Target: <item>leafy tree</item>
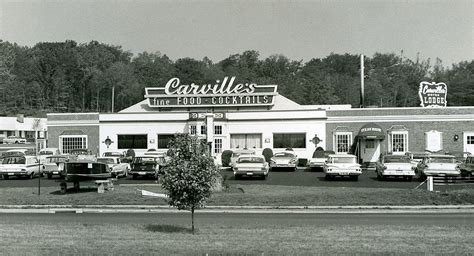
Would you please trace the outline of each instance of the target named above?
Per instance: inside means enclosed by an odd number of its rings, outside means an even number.
[[[163,188],[169,197],[169,202],[170,206],[176,207],[180,210],[187,210],[191,212],[192,222],[192,231],[194,234],[194,214],[195,210],[205,206],[206,201],[211,195],[213,186],[220,176],[217,168],[214,163],[213,158],[208,155],[208,149],[207,145],[196,137],[192,137],[188,134],[176,134],[174,139],[170,140],[168,153],[172,156],[167,165],[160,172],[160,177]]]

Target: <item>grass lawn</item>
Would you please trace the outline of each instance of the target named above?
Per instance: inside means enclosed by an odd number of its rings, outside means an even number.
[[[195,235],[191,234],[187,228],[160,220],[158,215],[155,224],[133,223],[90,223],[86,224],[76,220],[56,226],[54,222],[44,223],[24,223],[18,222],[8,223],[8,218],[0,221],[0,242],[1,254],[8,255],[207,255],[331,255],[335,254],[354,255],[380,254],[385,255],[421,255],[467,255],[473,252],[474,229],[469,225],[452,226],[442,224],[422,226],[402,224],[376,224],[372,225],[358,224],[341,224],[315,225],[310,221],[304,221],[305,225],[300,225],[295,222],[283,223],[262,223],[253,221],[241,222],[238,226],[215,219],[203,219],[198,217],[198,229]]]
[[[219,192],[215,192],[209,201],[208,205],[254,206],[258,205],[269,206],[328,206],[351,205],[451,205],[474,204],[474,190],[470,188],[459,189],[440,192],[428,192],[422,189],[364,188],[332,187],[310,187],[263,185],[232,185],[229,189]],[[150,186],[138,185],[136,186],[116,186],[114,191],[107,191],[103,194],[98,194],[96,188],[82,186],[79,192],[69,188],[68,194],[59,194],[59,187],[45,187],[41,189],[41,196],[37,195],[37,188],[0,188],[0,205],[132,205],[167,205],[166,200],[158,198],[142,197],[136,189],[143,189],[154,192],[163,192],[159,186]]]

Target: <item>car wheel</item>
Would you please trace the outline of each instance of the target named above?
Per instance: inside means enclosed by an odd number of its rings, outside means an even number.
[[[3,179],[6,180],[10,179],[9,178],[9,176],[7,175],[3,175]]]
[[[352,175],[351,180],[356,181],[358,181],[359,176],[353,176]]]
[[[296,165],[293,169],[294,173],[295,172],[297,171],[297,167]]]
[[[325,175],[325,180],[331,180],[332,178],[333,177],[329,175]]]
[[[35,175],[34,176],[34,172],[32,172],[29,176],[30,179],[33,179]]]
[[[47,178],[50,179],[52,179],[52,174],[47,174]]]
[[[118,177],[117,176],[117,174],[115,173],[111,173],[111,177],[114,178]]]
[[[267,176],[266,175],[262,175],[261,179],[264,180],[266,180]]]
[[[408,182],[410,182],[414,179],[413,178],[412,176],[407,176],[409,177],[406,177]]]
[[[237,175],[234,175],[235,180],[237,180],[241,178],[241,175],[235,174]]]
[[[137,175],[135,174],[133,174],[132,177],[132,179],[135,179],[133,180],[137,179]]]

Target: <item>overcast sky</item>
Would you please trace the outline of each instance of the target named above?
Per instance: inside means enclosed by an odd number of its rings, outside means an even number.
[[[404,56],[414,59],[418,52],[423,59],[440,57],[445,65],[474,59],[474,0],[411,0],[385,0],[289,1],[153,1],[149,0],[129,1],[110,0],[86,1],[22,1],[0,0],[0,39],[29,47],[39,42],[63,41],[69,39],[82,43],[93,40],[122,47],[134,53],[159,51],[174,60],[184,57],[199,59],[207,56],[216,63],[232,54],[240,53],[246,50],[258,50],[263,59],[273,54],[283,54],[291,59],[308,61],[312,58],[322,58],[332,53],[344,53],[372,55],[376,52],[400,54],[403,49]]]

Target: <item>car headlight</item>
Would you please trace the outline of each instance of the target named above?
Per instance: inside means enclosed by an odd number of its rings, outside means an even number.
[[[233,168],[234,171],[238,171],[238,168],[236,167]]]

